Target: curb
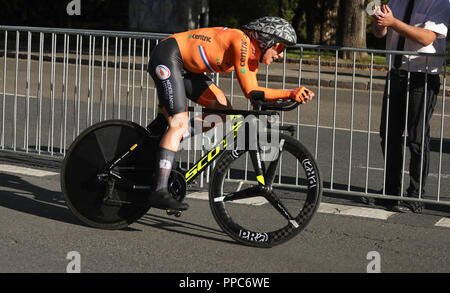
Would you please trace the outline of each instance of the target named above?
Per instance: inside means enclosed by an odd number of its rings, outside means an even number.
[[[17,150],[17,151],[5,149],[6,150],[0,150],[0,162],[7,163],[12,165],[33,167],[38,169],[52,171],[56,170],[60,170],[62,163],[63,158],[61,157],[46,155],[42,154],[42,156],[35,152],[31,152],[27,153],[24,151]]]
[[[370,70],[371,66],[372,65],[356,63],[355,66],[351,63],[338,63],[338,68],[354,69],[353,68],[353,67],[360,70]],[[386,65],[373,64],[373,69],[375,70],[388,72],[388,66]],[[321,60],[320,65],[324,67],[331,67],[335,68],[337,63],[333,62],[327,61],[322,61]],[[318,66],[319,62],[314,60],[302,60],[302,64],[307,65],[311,65]],[[287,58],[286,61],[287,64],[296,64],[300,63],[298,59],[293,59]],[[280,63],[282,63],[278,61],[274,62]]]
[[[269,82],[282,82],[284,81],[289,84],[293,84],[298,85],[300,80],[296,77],[286,76],[283,80],[283,76],[277,75],[271,75],[268,79]],[[368,81],[360,82],[362,81],[355,81],[354,86],[354,90],[370,90],[370,82]],[[301,78],[302,85],[313,86],[318,86],[318,82],[319,82],[318,78]],[[340,81],[338,78],[337,84],[337,88],[344,89],[353,89],[353,81]],[[320,79],[320,86],[323,87],[335,88],[335,80],[325,79]],[[383,82],[383,84],[372,83],[372,91],[384,91],[385,86]],[[261,74],[257,74],[257,79],[261,81],[266,81],[266,76]]]

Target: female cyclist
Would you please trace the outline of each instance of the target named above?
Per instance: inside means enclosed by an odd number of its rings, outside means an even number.
[[[314,96],[313,92],[303,87],[292,90],[271,89],[258,86],[257,77],[259,62],[269,65],[275,60],[283,57],[284,48],[297,44],[297,36],[291,24],[282,18],[267,16],[255,20],[245,25],[240,29],[232,29],[224,27],[203,28],[175,34],[160,42],[151,55],[148,70],[154,81],[158,92],[160,107],[164,110],[169,126],[167,131],[161,140],[158,160],[160,168],[157,175],[157,186],[154,192],[149,196],[149,202],[153,207],[162,209],[187,210],[188,204],[173,199],[172,195],[168,192],[167,185],[173,162],[181,140],[188,128],[189,122],[186,97],[206,108],[219,109],[231,109],[231,104],[220,89],[203,73],[228,73],[234,69],[242,91],[249,100],[256,92],[267,100],[290,99],[303,103],[309,102]]]

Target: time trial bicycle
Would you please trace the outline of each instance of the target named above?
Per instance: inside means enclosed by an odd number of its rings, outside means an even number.
[[[270,122],[262,130],[250,131],[248,124],[261,123],[261,117],[275,117],[281,111],[289,111],[298,107],[300,103],[290,100],[268,103],[254,98],[252,103],[254,110],[217,110],[203,109],[204,113],[231,115],[232,127],[217,144],[194,164],[188,164],[184,170],[176,162],[169,178],[169,191],[179,202],[185,199],[189,185],[212,164],[215,164],[209,183],[209,204],[216,221],[226,234],[240,243],[255,247],[273,247],[293,238],[308,225],[319,206],[322,194],[322,182],[318,166],[314,158],[305,146],[295,138],[295,127],[276,125]],[[62,165],[61,185],[68,207],[75,216],[88,226],[104,229],[121,229],[135,222],[145,215],[152,207],[146,202],[155,185],[157,168],[156,155],[160,141],[167,128],[167,120],[159,113],[155,120],[146,128],[130,121],[111,120],[98,123],[88,128],[77,137],[68,150]],[[255,148],[237,149],[239,131],[243,132],[247,142],[258,141]],[[263,135],[273,138],[269,145],[264,145],[259,138]],[[167,210],[168,215],[180,216],[181,212]],[[280,170],[291,176],[280,177]],[[252,165],[254,171],[249,171],[248,165]],[[269,161],[265,155],[270,152]]]

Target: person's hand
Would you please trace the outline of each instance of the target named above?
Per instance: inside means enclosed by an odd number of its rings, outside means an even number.
[[[396,19],[389,6],[385,5],[383,5],[381,11],[382,12],[377,14],[379,15],[374,14],[374,19],[377,26],[382,27],[388,27],[393,26],[394,22],[395,24]]]
[[[289,98],[294,100],[299,103],[305,104],[312,100],[312,99],[314,96],[314,92],[304,87],[302,87],[292,90],[291,94],[290,94]]]

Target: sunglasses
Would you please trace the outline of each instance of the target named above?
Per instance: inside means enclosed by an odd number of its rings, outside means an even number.
[[[274,47],[278,54],[282,53],[286,48],[287,46],[284,44],[280,43],[276,43]]]

